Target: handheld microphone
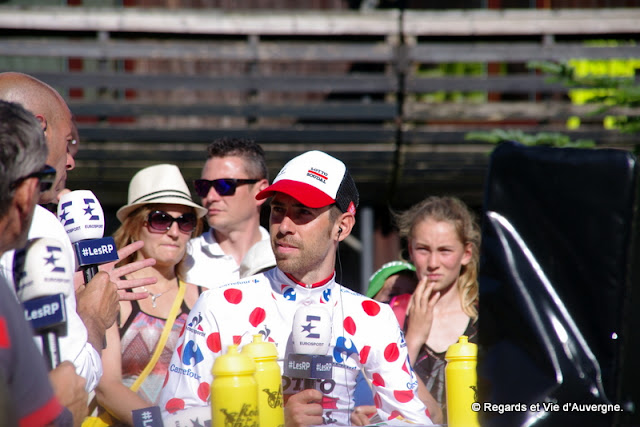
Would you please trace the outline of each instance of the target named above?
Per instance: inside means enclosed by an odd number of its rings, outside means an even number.
[[[292,347],[293,353],[289,354],[285,363],[284,374],[290,377],[304,380],[304,389],[314,388],[316,380],[332,379],[333,358],[327,355],[330,345],[332,330],[331,316],[328,310],[318,304],[313,306],[301,306],[294,315],[292,333]]]
[[[83,272],[85,284],[89,282],[98,272],[98,265],[118,260],[117,251],[113,237],[103,237],[104,231],[104,215],[103,210],[96,196],[90,190],[76,190],[62,196],[58,205],[57,215],[72,243],[78,263]]]
[[[145,408],[133,410],[132,409],[133,427],[165,427],[161,416],[161,409],[157,406],[152,406]]]
[[[31,239],[24,248],[16,252],[14,258],[14,279],[18,299],[22,302],[26,318],[32,326],[36,334],[41,336],[43,348],[43,354],[50,369],[54,369],[60,362],[60,353],[58,343],[58,335],[66,335],[66,325],[67,321],[65,299],[74,289],[73,280],[73,265],[71,255],[64,251],[64,247],[59,241],[49,238]]]

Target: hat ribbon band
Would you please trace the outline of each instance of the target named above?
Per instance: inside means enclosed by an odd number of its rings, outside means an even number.
[[[134,204],[138,203],[142,201],[150,201],[165,197],[174,197],[184,199],[192,202],[191,196],[185,193],[173,190],[168,191],[164,189],[163,191],[155,192],[147,194],[138,198],[129,204]]]

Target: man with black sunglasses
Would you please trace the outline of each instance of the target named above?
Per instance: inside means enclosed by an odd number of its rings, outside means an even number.
[[[200,179],[195,180],[194,185],[196,192],[201,198],[202,204],[207,210],[206,218],[210,229],[198,237],[191,240],[187,260],[187,281],[208,288],[239,279],[240,264],[251,247],[262,240],[268,240],[269,234],[265,228],[260,226],[260,212],[264,200],[256,200],[255,196],[268,185],[268,173],[263,149],[252,140],[242,139],[222,138],[214,141],[208,147],[208,157],[204,165]],[[267,248],[269,257],[275,262],[272,252]]]
[[[33,215],[28,238],[49,237],[60,241],[65,247],[65,251],[70,254],[74,252],[66,233],[56,216],[40,205],[56,203],[58,194],[65,188],[67,172],[75,167],[74,157],[78,147],[78,134],[70,109],[60,94],[52,87],[29,75],[13,72],[0,73],[0,100],[11,101],[19,104],[34,115],[44,133],[48,151],[46,164],[52,166],[56,173],[48,191],[41,193]],[[102,374],[102,363],[99,355],[104,345],[105,332],[115,321],[119,305],[119,299],[137,299],[147,297],[145,293],[124,292],[126,288],[146,285],[156,282],[146,278],[135,281],[120,281],[121,273],[111,263],[109,274],[96,275],[85,287],[79,274],[80,280],[76,282],[76,294],[71,293],[65,299],[68,323],[66,335],[60,337],[59,344],[61,360],[72,361],[79,375],[85,378],[87,391],[92,391],[97,385]],[[9,284],[13,285],[13,251],[8,251],[0,258],[0,273]],[[132,244],[117,252],[121,259],[141,248],[142,244]],[[53,170],[47,169],[39,171],[43,179],[41,185],[49,186]],[[155,260],[144,260],[137,268],[153,264]],[[40,345],[39,339],[35,344]]]

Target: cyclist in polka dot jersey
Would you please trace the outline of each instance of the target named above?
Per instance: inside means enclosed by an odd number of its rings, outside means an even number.
[[[354,408],[353,393],[358,372],[362,372],[372,384],[376,408],[382,420],[404,420],[415,423],[431,425],[428,412],[417,396],[417,381],[408,359],[406,344],[394,314],[388,305],[376,302],[342,286],[335,281],[335,260],[338,243],[348,236],[354,227],[358,193],[351,177],[341,161],[319,151],[311,151],[294,158],[284,167],[271,185],[257,195],[257,199],[271,197],[270,236],[278,267],[260,274],[206,291],[194,305],[171,362],[167,379],[160,398],[160,406],[165,416],[187,408],[210,405],[211,367],[216,357],[224,354],[230,344],[244,345],[251,342],[253,334],[259,333],[278,347],[278,362],[282,367],[292,349],[291,338],[294,315],[300,307],[322,305],[331,315],[332,331],[327,354],[333,358],[332,379],[315,380],[309,390],[300,379],[283,376],[283,391],[285,403],[285,423],[287,427],[325,424],[348,425]]]

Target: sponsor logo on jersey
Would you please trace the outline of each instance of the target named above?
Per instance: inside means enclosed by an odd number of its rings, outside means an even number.
[[[192,361],[194,367],[199,363],[203,361],[204,359],[202,352],[196,343],[192,340],[184,345],[182,356],[182,361],[185,366],[190,366]]]

